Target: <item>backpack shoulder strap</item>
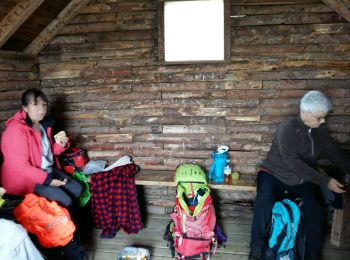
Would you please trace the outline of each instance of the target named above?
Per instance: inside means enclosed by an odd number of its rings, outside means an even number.
[[[288,223],[290,223],[290,219],[288,211],[285,206],[282,202],[279,201],[274,204],[272,211],[272,221],[271,232],[269,240],[269,248],[270,248],[275,252],[279,251],[278,250],[281,246],[286,235],[288,227]]]

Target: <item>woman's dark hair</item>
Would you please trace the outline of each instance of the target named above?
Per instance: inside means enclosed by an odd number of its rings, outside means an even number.
[[[22,95],[22,106],[27,106],[32,99],[34,99],[34,103],[37,104],[38,100],[38,98],[41,98],[44,102],[49,103],[49,101],[47,97],[41,90],[33,88],[34,89],[29,89],[25,91]],[[33,123],[29,116],[27,115],[25,119],[26,124],[31,127],[32,127]]]
[[[25,91],[22,95],[22,106],[27,106],[32,99],[34,98],[34,101],[36,105],[39,97],[40,98],[44,101],[44,102],[49,103],[49,101],[47,97],[41,90],[33,88],[34,89],[29,89]]]

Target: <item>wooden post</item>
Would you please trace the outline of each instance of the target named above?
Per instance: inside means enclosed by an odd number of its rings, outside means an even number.
[[[343,245],[346,243],[350,243],[350,220],[349,222],[350,216],[350,194],[346,192],[343,196],[343,209],[335,209],[334,211],[332,227],[331,236],[331,244],[338,246],[338,247]]]

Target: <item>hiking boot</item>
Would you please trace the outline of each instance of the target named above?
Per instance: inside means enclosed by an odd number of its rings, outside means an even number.
[[[249,252],[248,260],[258,260],[262,259],[262,257],[261,250],[259,249],[251,249],[250,254]]]

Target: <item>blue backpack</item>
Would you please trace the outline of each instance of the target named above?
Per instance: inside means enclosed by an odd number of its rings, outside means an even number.
[[[265,260],[303,260],[305,253],[305,231],[302,219],[302,214],[298,205],[294,202],[288,199],[284,199],[275,203],[272,212],[272,221],[270,227],[270,234],[267,247],[265,251]]]

